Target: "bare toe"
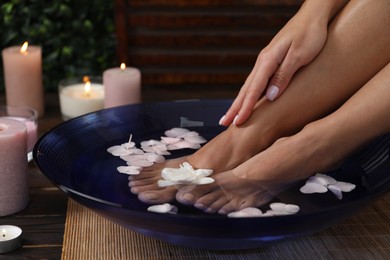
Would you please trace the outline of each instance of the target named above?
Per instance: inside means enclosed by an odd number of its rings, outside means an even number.
[[[176,200],[185,205],[192,205],[199,199],[205,195],[208,194],[216,189],[216,185],[213,183],[211,184],[204,185],[198,186],[192,185],[188,186],[184,186],[180,188],[176,195]]]
[[[177,188],[175,187],[166,187],[166,188],[158,190],[154,190],[146,191],[139,193],[138,196],[139,200],[145,203],[150,204],[157,204],[166,203],[172,201],[175,197],[175,193],[177,192]]]

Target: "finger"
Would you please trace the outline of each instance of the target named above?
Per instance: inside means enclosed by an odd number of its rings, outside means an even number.
[[[273,101],[282,94],[287,87],[296,71],[300,68],[306,64],[302,60],[301,56],[296,53],[296,51],[291,51],[291,48],[286,57],[275,72],[270,81],[267,89],[266,96],[268,100]]]
[[[244,84],[241,88],[239,92],[239,93],[230,107],[224,116],[220,119],[219,124],[225,126],[227,126],[231,124],[237,116],[239,111],[241,108],[245,98],[247,90],[246,90],[249,84],[250,85],[253,79],[253,75],[257,66],[257,62],[249,75],[246,80]]]
[[[260,59],[260,63],[253,78],[253,79],[247,89],[246,94],[240,109],[238,112],[238,116],[234,119],[234,124],[238,126],[246,122],[252,113],[253,109],[267,85],[270,77],[274,74],[275,71],[278,67],[278,61],[272,52],[264,56]]]
[[[244,93],[245,91],[242,87],[239,93],[228,110],[224,116],[220,119],[219,124],[223,126],[227,126],[231,124],[238,113],[239,110],[242,105],[245,95]]]
[[[262,93],[256,94],[258,93],[254,94],[250,92],[245,96],[245,98],[241,106],[239,111],[235,117],[233,123],[234,125],[238,126],[246,122],[250,116],[252,112],[254,107],[258,100],[261,94]]]

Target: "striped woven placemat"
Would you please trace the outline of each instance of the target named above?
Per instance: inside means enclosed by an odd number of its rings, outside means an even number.
[[[122,259],[126,260],[135,259],[178,259],[182,260],[189,259],[311,259],[390,259],[390,193],[357,215],[337,225],[317,233],[283,241],[254,249],[227,251],[218,251],[195,249],[171,244],[133,232],[106,219],[69,198],[65,228],[62,260],[85,259]]]

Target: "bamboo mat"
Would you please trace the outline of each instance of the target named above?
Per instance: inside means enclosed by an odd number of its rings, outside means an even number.
[[[63,260],[88,260],[123,259],[127,260],[136,259],[178,259],[182,260],[193,259],[306,259],[390,259],[390,193],[357,215],[337,225],[317,233],[279,242],[255,249],[228,251],[216,251],[196,249],[174,245],[133,232],[118,225],[102,217],[91,210],[79,204],[73,200],[69,198],[65,228],[62,257]]]

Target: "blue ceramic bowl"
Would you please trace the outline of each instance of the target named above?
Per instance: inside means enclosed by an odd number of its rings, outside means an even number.
[[[238,249],[258,247],[270,242],[317,231],[330,226],[354,214],[390,189],[390,161],[389,157],[390,137],[386,135],[376,140],[347,160],[340,169],[327,173],[341,180],[356,184],[357,188],[351,192],[345,193],[343,199],[339,200],[332,193],[306,195],[299,192],[299,188],[303,185],[304,181],[281,193],[278,197],[282,202],[296,204],[301,207],[301,211],[295,215],[254,218],[229,218],[225,216],[203,213],[191,207],[176,204],[179,208],[179,214],[163,214],[147,212],[147,206],[128,190],[128,176],[117,172],[117,166],[123,165],[123,161],[113,156],[106,151],[108,147],[126,142],[131,133],[136,144],[144,140],[159,139],[165,130],[175,127],[183,127],[196,131],[209,140],[224,130],[217,122],[231,104],[231,100],[205,100],[203,101],[186,101],[151,104],[132,105],[106,109],[70,120],[57,126],[42,136],[35,146],[33,154],[35,162],[41,171],[56,185],[74,199],[116,223],[142,234],[176,244],[199,248],[216,249]],[[171,157],[177,157],[193,152],[193,150],[175,151]]]

